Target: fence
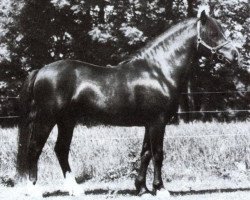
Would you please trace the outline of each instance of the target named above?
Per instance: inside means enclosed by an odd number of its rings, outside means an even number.
[[[239,110],[209,110],[191,111],[180,111],[175,114],[181,115],[188,114],[195,114],[200,113],[198,114],[205,113],[233,113],[231,112],[237,113],[241,112],[242,113],[250,113],[250,110],[246,109],[243,109]],[[198,92],[180,93],[183,95],[191,95],[208,94],[241,94],[250,93],[250,91],[215,91],[217,92],[211,91],[201,91],[203,92]],[[20,117],[18,116],[12,115],[14,116],[0,116],[0,119],[17,119]],[[19,96],[15,97],[0,97],[0,99],[6,99],[4,100],[13,99],[19,99]]]

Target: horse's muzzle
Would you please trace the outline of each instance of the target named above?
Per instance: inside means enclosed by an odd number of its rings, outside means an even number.
[[[236,64],[240,65],[240,56],[239,52],[235,49],[234,51],[234,49],[229,53],[231,54],[227,54],[227,56],[225,55],[221,52],[216,52],[216,58],[217,58],[219,62],[231,64]]]

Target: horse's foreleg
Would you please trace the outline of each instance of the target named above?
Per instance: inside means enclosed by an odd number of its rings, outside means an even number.
[[[135,181],[135,184],[138,195],[140,196],[146,193],[149,193],[149,191],[146,186],[146,175],[148,167],[150,161],[152,156],[150,148],[150,144],[148,128],[147,126],[145,129],[145,132],[143,144],[141,154],[141,163],[138,175]]]
[[[163,159],[163,143],[164,137],[165,127],[164,123],[158,122],[157,122],[149,126],[149,131],[150,143],[151,147],[152,157],[154,168],[154,174],[153,187],[153,191],[155,194],[157,190],[165,189],[164,188],[161,172]]]

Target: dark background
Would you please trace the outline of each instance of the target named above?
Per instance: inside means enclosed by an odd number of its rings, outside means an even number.
[[[18,116],[18,98],[11,97],[17,97],[23,80],[32,69],[38,69],[49,63],[61,59],[76,59],[99,65],[115,65],[145,45],[145,43],[151,40],[173,25],[189,17],[196,17],[198,7],[205,2],[190,0],[186,1],[180,0],[60,0],[2,0],[0,4],[0,26],[1,30],[0,37],[0,117],[0,125],[13,124],[19,118],[12,118],[6,119],[5,116]],[[190,78],[188,94],[182,94],[181,108],[183,112],[196,111],[200,112],[185,113],[177,114],[186,120],[202,120],[207,121],[215,119],[220,121],[245,120],[249,117],[249,111],[229,111],[233,110],[249,110],[250,95],[248,91],[250,80],[249,73],[250,69],[249,52],[250,47],[249,16],[249,6],[247,1],[241,0],[237,1],[209,0],[210,15],[219,20],[230,33],[229,38],[235,41],[242,55],[242,66],[228,66],[212,63],[205,59],[201,59],[195,66]],[[212,111],[224,111],[222,112],[210,112]]]

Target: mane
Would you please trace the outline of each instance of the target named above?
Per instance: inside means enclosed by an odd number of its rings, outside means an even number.
[[[172,41],[175,37],[179,36],[181,32],[185,30],[189,27],[193,25],[197,20],[196,18],[192,18],[187,20],[186,20],[175,25],[160,35],[150,42],[144,47],[137,51],[138,52],[132,55],[126,60],[123,62],[127,62],[138,59],[143,58],[148,55],[154,53],[156,49],[161,48],[169,49],[167,48],[173,43],[169,42]]]

